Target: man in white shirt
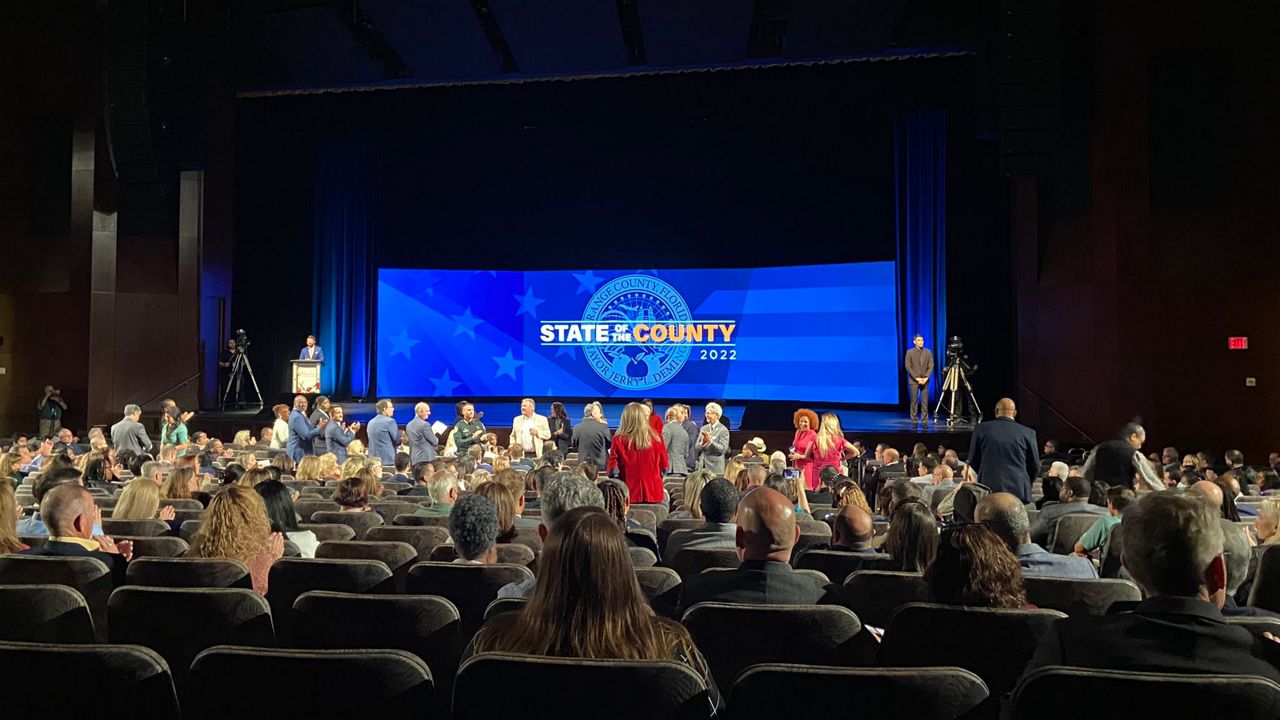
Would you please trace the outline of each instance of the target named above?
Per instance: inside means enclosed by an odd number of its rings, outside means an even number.
[[[534,400],[526,398],[521,401],[521,414],[514,418],[510,440],[510,444],[519,444],[524,448],[526,457],[531,454],[535,457],[541,457],[543,450],[543,443],[550,438],[550,431],[547,418],[536,413]]]

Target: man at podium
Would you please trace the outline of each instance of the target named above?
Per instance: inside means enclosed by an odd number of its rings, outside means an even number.
[[[298,359],[304,360],[324,361],[324,355],[321,347],[317,345],[316,339],[314,335],[308,335],[305,344],[300,353]]]

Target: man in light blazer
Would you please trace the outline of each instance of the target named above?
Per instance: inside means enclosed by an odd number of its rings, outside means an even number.
[[[542,456],[544,442],[549,439],[551,435],[547,418],[536,413],[534,399],[526,398],[521,401],[521,414],[513,419],[510,444],[519,444],[524,448],[526,455],[532,453],[536,458]],[[520,458],[512,458],[513,462]]]
[[[697,467],[707,469],[719,474],[723,474],[725,470],[726,456],[729,450],[730,440],[730,430],[719,421],[723,414],[721,406],[713,402],[707,404],[705,408],[705,422],[700,431],[697,445],[698,455]]]
[[[298,358],[301,360],[312,360],[324,362],[324,354],[322,348],[316,344],[316,339],[314,335],[309,335],[306,339],[306,345],[302,349]]]

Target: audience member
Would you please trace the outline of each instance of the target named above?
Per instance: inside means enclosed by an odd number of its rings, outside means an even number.
[[[796,604],[839,603],[839,596],[835,587],[805,574],[797,573],[790,564],[791,554],[800,533],[796,520],[794,505],[787,497],[767,487],[759,487],[749,493],[738,505],[736,543],[741,563],[737,569],[703,574],[685,579],[681,586],[680,612],[700,602],[729,602],[755,604]]]
[[[591,507],[600,509],[603,517],[609,518],[604,511],[604,499],[596,485],[575,472],[561,471],[553,474],[541,492],[541,519],[538,529],[539,534],[544,543],[556,532],[558,523],[568,512],[581,507]],[[497,598],[528,598],[533,593],[536,583],[536,578],[509,584],[499,589]],[[546,548],[545,543],[544,548],[541,562],[545,562]]]
[[[860,508],[871,516],[872,510],[862,490],[855,482],[844,476],[837,476],[837,480],[832,487],[832,506],[838,510],[851,505]]]
[[[418,509],[413,513],[418,516],[437,517],[448,517],[459,496],[459,488],[457,479],[451,474],[444,471],[440,471],[433,474],[428,486],[428,492],[432,500],[432,505]]]
[[[117,542],[99,531],[101,514],[91,494],[77,483],[63,482],[47,490],[40,503],[40,514],[48,525],[48,539],[42,546],[19,551],[24,555],[68,557],[92,557],[102,561],[111,572],[114,584],[118,586],[124,584],[127,563],[132,557],[132,542],[125,540]]]
[[[890,499],[884,513],[887,516],[892,516],[898,506],[906,502],[920,500],[920,491],[919,487],[905,478],[900,478],[888,484]]]
[[[824,549],[863,554],[877,554],[880,550],[874,546],[874,524],[869,513],[853,504],[847,504],[832,516],[833,537],[831,543],[814,546],[810,549]]]
[[[244,563],[249,569],[255,591],[263,595],[267,595],[269,570],[272,564],[283,555],[284,537],[280,532],[273,532],[264,501],[254,490],[237,485],[231,484],[224,487],[213,497],[197,531],[191,540],[188,556],[195,557],[231,559]]]
[[[929,473],[930,485],[921,488],[921,499],[928,508],[936,509],[941,501],[955,490],[958,485],[954,480],[954,471],[948,464],[936,463]],[[927,466],[922,463],[922,467]]]
[[[1250,566],[1253,552],[1247,530],[1236,523],[1225,520],[1220,520],[1224,538],[1224,550],[1223,554],[1226,574],[1226,590],[1221,612],[1224,617],[1266,617],[1280,619],[1280,614],[1261,608],[1237,605],[1236,594],[1249,577]]]
[[[492,500],[479,493],[462,497],[453,506],[450,513],[450,531],[458,557],[454,562],[462,564],[494,564],[498,558],[496,544],[499,532],[498,509]],[[495,483],[488,483],[504,494],[506,489]]]
[[[73,468],[62,468],[41,473],[33,488],[33,496],[38,506],[43,507],[43,499],[46,494],[54,489],[63,485],[72,485],[81,486],[82,478],[81,472]],[[47,536],[51,533],[43,518],[43,513],[39,510],[30,516],[20,519],[17,525],[17,535],[22,536],[34,537]],[[103,534],[100,524],[94,526],[93,531],[94,536]]]
[[[627,485],[630,496],[640,503],[658,503],[663,501],[663,474],[668,462],[666,449],[659,434],[650,426],[645,406],[639,403],[629,403],[623,411],[620,426],[609,449],[607,469],[612,473],[616,469],[618,478]]]
[[[260,483],[252,488],[262,498],[269,522],[271,532],[281,534],[298,548],[301,558],[313,558],[320,541],[312,530],[303,530],[299,527],[298,518],[294,504],[294,491],[276,479]]]
[[[1099,518],[1081,537],[1075,544],[1074,551],[1077,555],[1085,556],[1106,546],[1114,526],[1121,522],[1123,511],[1136,500],[1136,493],[1128,487],[1119,486],[1106,489],[1106,504],[1108,511],[1108,515]]]
[[[1091,480],[1102,480],[1111,485],[1120,485],[1133,488],[1136,476],[1152,490],[1164,490],[1164,485],[1141,452],[1147,434],[1140,421],[1135,419],[1122,428],[1118,438],[1101,443],[1088,455],[1083,468],[1085,477]]]
[[[1081,579],[1096,579],[1098,575],[1092,563],[1088,559],[1073,555],[1060,555],[1049,552],[1032,540],[1027,513],[1023,503],[1010,493],[993,493],[978,503],[976,520],[992,530],[1015,556],[1024,576]]]
[[[495,479],[481,484],[475,488],[474,494],[488,498],[495,505],[498,528],[496,542],[501,544],[513,542],[517,534],[515,522],[517,516],[516,511],[516,502],[510,490],[502,483]]]
[[[145,478],[137,478],[127,484],[120,494],[119,499],[111,515],[113,520],[148,520],[157,518],[171,524],[176,516],[173,506],[160,507],[160,487],[150,480]],[[172,525],[170,530],[177,530]]]
[[[1223,555],[1224,539],[1216,507],[1187,493],[1154,493],[1144,495],[1126,512],[1123,565],[1147,597],[1134,611],[1106,616],[1076,616],[1057,621],[1026,668],[1028,673],[1045,666],[1069,666],[1172,673],[1245,673],[1280,681],[1274,640],[1256,637],[1245,628],[1227,624],[1220,610],[1225,600],[1227,571]]]
[[[703,489],[710,481],[716,477],[711,471],[703,469],[693,471],[686,476],[683,486],[683,504],[681,508],[670,513],[667,519],[704,519],[701,507],[701,493]]]
[[[967,524],[944,529],[938,544],[937,556],[924,572],[924,577],[934,601],[945,604],[978,607],[1019,609],[1027,606],[1020,564],[1005,543],[990,528],[980,524]]]
[[[22,508],[17,504],[14,491],[10,484],[0,482],[0,555],[26,550],[30,547],[21,542],[17,534],[17,523],[22,515]]]
[[[144,427],[139,421],[141,414],[141,407],[135,404],[129,404],[124,407],[123,418],[115,423],[110,429],[112,446],[118,451],[129,449],[136,453],[149,452],[152,447],[152,442]]]
[[[1038,475],[1040,463],[1034,430],[1016,423],[1017,410],[1013,400],[1006,397],[999,400],[995,407],[995,418],[979,424],[973,433],[967,461],[993,492],[1010,492],[1026,503],[1031,500],[1031,481]]]
[[[1266,499],[1259,505],[1258,516],[1255,526],[1258,544],[1267,546],[1280,544],[1280,499]]]
[[[935,515],[919,499],[910,499],[897,506],[890,517],[890,523],[881,551],[894,559],[893,569],[905,572],[923,572],[933,561],[938,551],[938,528]]]
[[[1092,485],[1086,478],[1067,478],[1059,494],[1059,503],[1047,505],[1042,509],[1030,529],[1031,541],[1042,546],[1048,544],[1060,518],[1072,514],[1108,515],[1107,509],[1088,503]]]
[[[680,551],[690,548],[737,548],[737,527],[735,520],[739,498],[737,490],[724,478],[711,478],[702,488],[696,501],[705,524],[695,528],[674,530],[668,537],[663,558],[669,564]],[[696,471],[695,474],[705,472],[709,475],[709,471]]]

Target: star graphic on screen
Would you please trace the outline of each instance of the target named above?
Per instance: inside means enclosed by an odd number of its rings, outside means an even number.
[[[448,368],[446,367],[441,377],[437,378],[429,378],[435,386],[435,395],[438,397],[449,397],[455,388],[462,383],[452,379]]]
[[[495,378],[506,375],[515,381],[515,370],[520,366],[526,364],[526,361],[514,359],[511,347],[504,356],[492,356],[492,359],[498,364],[498,369],[494,376]]]
[[[423,273],[419,276],[416,276],[410,291],[411,296],[425,295],[429,297],[434,297],[434,287],[441,283],[440,279],[428,273]]]
[[[476,339],[475,327],[484,321],[473,316],[469,305],[462,315],[450,316],[457,324],[455,328],[454,336],[464,333],[468,334],[473,340]]]
[[[593,271],[589,270],[584,273],[572,273],[573,277],[579,282],[578,288],[575,294],[594,293],[597,287],[604,279],[594,275]]]
[[[391,353],[392,358],[397,354],[401,354],[407,359],[411,359],[410,349],[415,345],[419,344],[419,340],[408,338],[407,328],[402,330],[399,336],[392,336],[388,338],[391,342],[393,346]]]
[[[473,271],[474,274],[485,273],[489,274],[492,277],[496,278],[496,271],[492,270],[477,270]]]
[[[545,300],[534,297],[532,285],[527,290],[524,296],[516,295],[512,297],[519,302],[520,306],[516,313],[517,316],[521,314],[528,314],[531,318],[536,319],[536,310],[537,306],[545,302]]]
[[[558,346],[554,357],[558,357],[562,355],[567,355],[576,360],[576,347],[571,345],[561,345]]]

